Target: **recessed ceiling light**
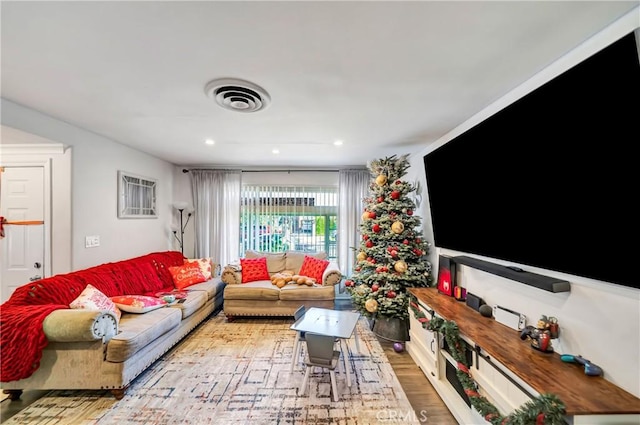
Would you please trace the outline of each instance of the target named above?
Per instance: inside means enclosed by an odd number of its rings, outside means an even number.
[[[273,149],[272,152],[274,154],[278,154],[281,152],[277,149]]]
[[[336,146],[340,146],[343,145],[343,141],[341,140],[337,140],[332,143]]]
[[[209,138],[205,140],[205,144],[210,145],[214,145],[215,143],[216,142],[212,139]]]

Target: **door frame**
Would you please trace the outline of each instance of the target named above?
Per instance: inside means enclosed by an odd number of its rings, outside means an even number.
[[[44,225],[43,227],[44,235],[44,251],[43,256],[44,262],[43,273],[43,277],[48,277],[52,276],[52,231],[53,227],[52,196],[52,165],[53,159],[51,155],[58,155],[64,153],[64,145],[57,143],[50,144],[4,144],[0,145],[0,167],[12,168],[29,167],[43,167],[44,200],[43,198]]]
[[[0,162],[0,167],[9,168],[30,168],[39,167],[43,168],[44,200],[43,198],[44,224],[43,228],[44,234],[44,250],[43,254],[44,262],[43,272],[45,277],[51,277],[51,271],[52,262],[51,251],[51,222],[52,218],[51,209],[51,159],[41,160],[35,160],[23,161],[3,158]]]

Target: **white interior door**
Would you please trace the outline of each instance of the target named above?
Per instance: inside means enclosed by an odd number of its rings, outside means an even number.
[[[44,177],[44,167],[4,167],[1,172],[0,189],[0,216],[4,217],[4,237],[0,239],[0,257],[2,261],[0,268],[0,302],[6,301],[17,287],[30,282],[44,277]]]

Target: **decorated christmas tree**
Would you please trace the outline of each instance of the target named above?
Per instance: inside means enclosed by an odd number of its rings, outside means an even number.
[[[406,288],[430,286],[433,282],[431,265],[427,258],[430,245],[423,237],[420,230],[421,218],[414,213],[416,206],[414,200],[409,196],[417,187],[402,179],[410,165],[406,154],[400,157],[394,156],[372,161],[369,166],[372,177],[369,194],[364,200],[364,210],[360,227],[361,239],[359,247],[355,248],[357,252],[354,273],[345,283],[355,308],[367,317],[399,319],[404,322],[409,316],[409,295]]]

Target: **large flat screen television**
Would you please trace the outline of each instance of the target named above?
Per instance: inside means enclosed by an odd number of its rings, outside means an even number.
[[[496,113],[484,121],[424,156],[424,164],[436,247],[443,248],[632,287],[640,288],[637,250],[639,229],[640,160],[637,151],[640,141],[640,66],[635,35],[630,33]]]

